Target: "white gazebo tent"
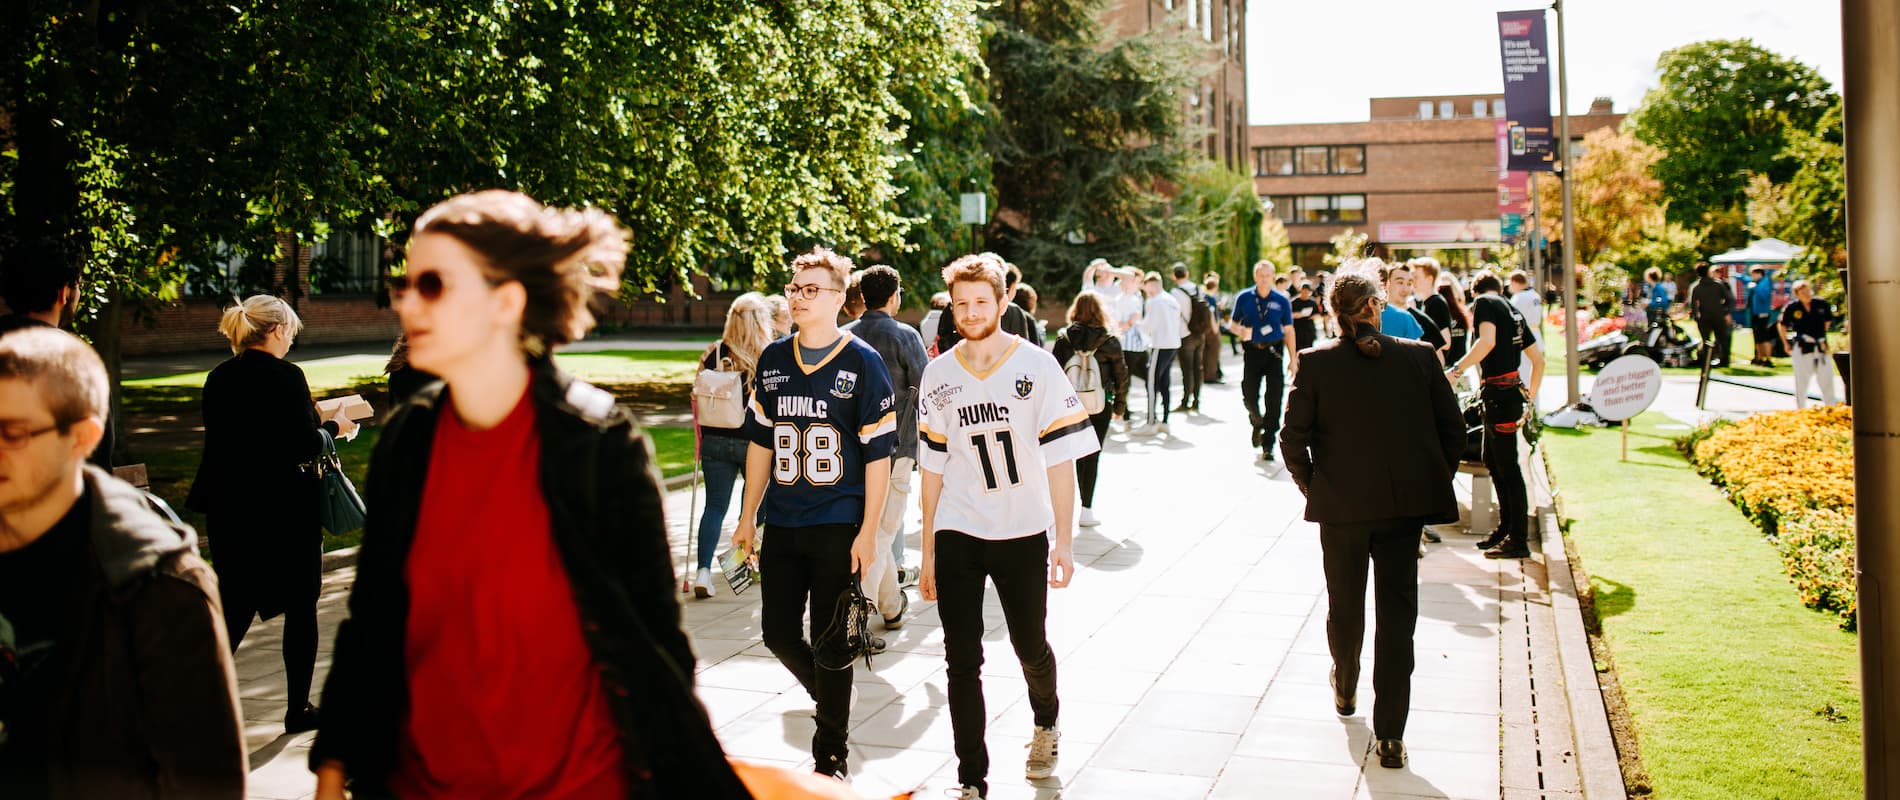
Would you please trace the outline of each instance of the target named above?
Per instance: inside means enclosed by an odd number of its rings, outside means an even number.
[[[1767,238],[1752,242],[1744,248],[1733,250],[1710,258],[1711,263],[1729,265],[1784,265],[1802,253],[1804,249],[1775,238]]]

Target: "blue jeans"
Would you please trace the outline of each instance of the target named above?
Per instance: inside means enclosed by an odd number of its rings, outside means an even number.
[[[1157,421],[1164,423],[1168,421],[1172,397],[1171,388],[1171,372],[1179,349],[1173,348],[1155,348],[1150,351],[1152,357],[1149,377],[1150,389],[1148,399],[1148,422],[1153,423]],[[1157,402],[1159,406],[1159,421],[1156,417]]]
[[[701,444],[701,469],[706,492],[706,505],[699,522],[697,545],[697,567],[708,570],[712,565],[723,527],[723,523],[734,495],[734,488],[745,468],[749,442],[743,439],[716,435],[704,437]]]

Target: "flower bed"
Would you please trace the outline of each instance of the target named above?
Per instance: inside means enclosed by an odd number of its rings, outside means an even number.
[[[1803,410],[1758,414],[1733,423],[1719,422],[1702,428],[1680,442],[1698,472],[1711,479],[1774,543],[1805,604],[1818,610],[1839,615],[1845,628],[1853,629],[1856,605],[1854,569],[1855,538],[1851,408],[1846,406],[1824,406]]]

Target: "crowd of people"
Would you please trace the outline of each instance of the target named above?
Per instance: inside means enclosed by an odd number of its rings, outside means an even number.
[[[618,290],[629,234],[603,211],[548,208],[517,192],[485,191],[447,199],[418,218],[391,298],[405,333],[388,370],[402,389],[371,457],[362,549],[326,680],[313,701],[326,454],[358,425],[339,408],[319,407],[289,351],[303,324],[284,300],[258,295],[226,309],[219,326],[233,354],[205,380],[203,458],[186,505],[205,514],[215,568],[200,558],[196,534],[158,501],[90,464],[108,427],[110,386],[98,355],[59,325],[70,320],[78,276],[55,276],[42,304],[8,294],[15,316],[52,310],[51,318],[0,321],[0,795],[8,797],[241,797],[247,764],[232,655],[256,619],[284,616],[285,732],[316,731],[308,757],[319,797],[749,797],[764,769],[728,760],[695,691],[695,653],[685,631],[657,473],[635,419],[608,393],[561,372],[551,354],[591,330],[590,297]],[[1169,437],[1172,413],[1204,414],[1202,387],[1223,382],[1220,338],[1242,359],[1241,395],[1259,460],[1283,460],[1324,548],[1336,711],[1354,714],[1368,567],[1377,590],[1373,720],[1381,764],[1403,766],[1421,534],[1459,514],[1451,483],[1468,436],[1453,386],[1466,369],[1479,370],[1484,453],[1505,513],[1484,546],[1492,559],[1528,555],[1528,511],[1516,432],[1542,371],[1536,328],[1494,274],[1478,273],[1466,288],[1435,262],[1356,259],[1318,277],[1258,262],[1251,286],[1223,295],[1216,277],[1092,264],[1053,335],[1032,311],[1042,299],[1003,258],[985,252],[954,259],[918,328],[901,322],[902,277],[819,247],[793,258],[783,292],[738,296],[699,367],[737,390],[701,396],[698,455],[708,503],[692,527],[691,594],[710,598],[727,518],[737,511],[729,548],[759,560],[762,642],[815,703],[811,756],[818,776],[847,777],[854,662],[887,646],[863,622],[872,611],[888,631],[905,625],[914,593],[940,616],[959,797],[986,797],[991,773],[982,673],[985,593],[994,586],[1033,712],[1024,777],[1050,777],[1059,763],[1061,702],[1047,600],[1075,578],[1074,528],[1095,526],[1103,444],[1116,435]],[[906,565],[905,523],[913,492],[922,513],[917,565]],[[1825,309],[1790,321],[1807,331]],[[1146,407],[1134,420],[1136,378]]]

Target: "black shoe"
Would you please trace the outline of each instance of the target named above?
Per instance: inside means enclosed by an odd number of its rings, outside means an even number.
[[[1421,529],[1421,534],[1424,542],[1433,544],[1442,543],[1442,536],[1430,528],[1426,527]]]
[[[829,756],[818,761],[814,768],[814,772],[819,775],[836,778],[842,781],[848,777],[848,766],[844,756]]]
[[[1530,552],[1525,542],[1517,539],[1507,539],[1497,546],[1485,551],[1484,556],[1488,559],[1522,559],[1530,557]]]
[[[320,714],[316,706],[306,703],[302,708],[286,714],[285,721],[285,729],[287,734],[294,734],[318,729]]]
[[[1501,529],[1494,529],[1488,536],[1476,543],[1477,549],[1484,550],[1489,550],[1501,543],[1506,537],[1505,532]]]
[[[1253,430],[1251,436],[1251,443],[1253,447],[1261,447],[1264,430],[1256,425]]]
[[[1268,462],[1277,461],[1277,455],[1272,442],[1268,442],[1263,445],[1263,456]]]
[[[1401,739],[1381,739],[1378,743],[1375,751],[1379,758],[1380,765],[1385,768],[1398,769],[1405,767],[1406,759],[1406,749]]]
[[[1333,687],[1335,708],[1338,715],[1344,717],[1353,716],[1356,710],[1356,691],[1351,695],[1343,695],[1339,690],[1336,671],[1336,667],[1329,671],[1329,684]]]
[[[884,626],[886,630],[895,630],[901,628],[904,623],[904,615],[907,611],[910,604],[907,593],[900,590],[901,602],[895,614],[883,617]]]

